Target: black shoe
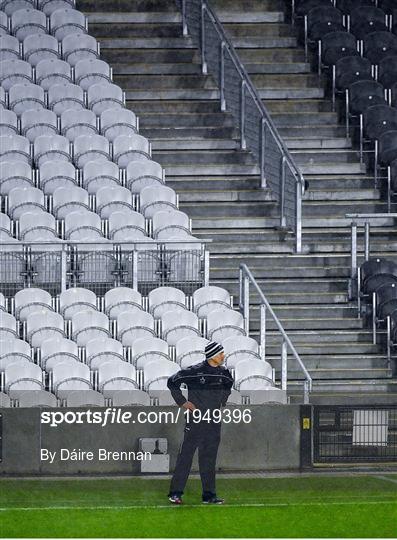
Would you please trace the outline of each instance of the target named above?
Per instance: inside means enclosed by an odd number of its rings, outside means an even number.
[[[224,504],[224,499],[215,496],[208,499],[203,500],[202,503],[205,504],[215,504],[219,505]]]
[[[169,497],[169,501],[174,504],[177,505],[179,505],[183,503],[181,496],[176,495],[172,495],[170,496]]]

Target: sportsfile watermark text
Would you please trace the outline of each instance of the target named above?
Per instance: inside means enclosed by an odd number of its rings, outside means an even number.
[[[179,408],[174,411],[140,411],[136,413],[115,407],[109,407],[105,410],[67,411],[43,411],[41,414],[41,424],[47,424],[51,427],[57,427],[63,424],[94,424],[104,427],[111,424],[176,424],[182,414],[185,416],[187,422],[198,423],[198,422],[231,423],[250,423],[252,418],[250,409],[216,409],[203,411],[196,409],[192,411]]]

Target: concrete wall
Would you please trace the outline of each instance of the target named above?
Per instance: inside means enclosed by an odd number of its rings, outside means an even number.
[[[3,428],[2,441],[2,460],[0,467],[0,474],[50,475],[71,474],[128,474],[140,472],[140,461],[97,461],[98,448],[104,448],[110,451],[138,451],[138,439],[142,437],[164,437],[168,439],[171,469],[174,467],[176,457],[183,434],[184,421],[182,414],[178,424],[141,424],[137,425],[113,424],[104,427],[92,424],[63,424],[56,428],[40,422],[41,409],[5,408],[0,410]],[[251,423],[222,424],[222,440],[218,456],[218,470],[252,470],[295,469],[299,467],[300,455],[300,405],[255,405],[239,409],[249,408],[253,414]],[[91,461],[59,461],[60,448],[85,450],[94,452],[95,459]],[[41,448],[58,452],[53,464],[40,459]],[[141,407],[121,409],[133,412],[134,416],[140,411],[158,410],[161,408]],[[162,407],[161,410],[176,411],[176,407]],[[66,409],[50,409],[64,412]],[[197,469],[197,454],[194,468]],[[75,411],[85,409],[71,409]]]

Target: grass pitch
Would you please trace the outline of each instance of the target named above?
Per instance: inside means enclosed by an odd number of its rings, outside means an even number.
[[[147,478],[32,480],[0,479],[0,537],[252,537],[397,537],[397,475],[336,476],[324,476],[281,478],[219,478],[217,485],[218,494],[226,498],[225,506],[202,506],[200,498],[200,483],[198,479],[190,479],[185,493],[183,506],[176,507],[169,504],[166,496],[170,481]]]

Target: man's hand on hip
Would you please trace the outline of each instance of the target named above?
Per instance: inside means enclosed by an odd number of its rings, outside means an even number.
[[[196,407],[192,402],[188,401],[184,402],[186,403],[183,403],[182,408],[187,409],[185,410],[190,410],[192,411],[196,409]]]

